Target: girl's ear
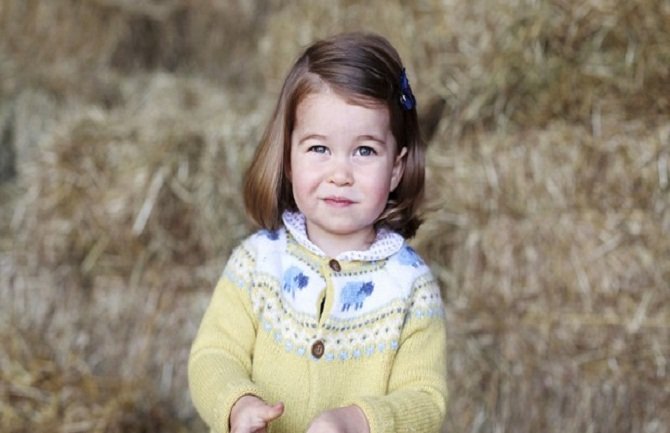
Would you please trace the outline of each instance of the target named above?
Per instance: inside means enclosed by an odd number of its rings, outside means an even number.
[[[392,192],[396,189],[399,184],[404,172],[406,161],[407,151],[407,147],[402,147],[398,155],[396,156],[392,170],[391,177],[390,192]]]

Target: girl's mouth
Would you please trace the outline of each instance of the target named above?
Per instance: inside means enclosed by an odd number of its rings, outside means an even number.
[[[343,197],[327,197],[323,199],[326,204],[337,207],[343,207],[348,206],[354,203],[355,202],[351,200]]]

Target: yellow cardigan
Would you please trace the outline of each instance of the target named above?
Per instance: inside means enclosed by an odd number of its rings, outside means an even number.
[[[283,216],[285,227],[275,232],[261,231],[248,238],[234,250],[216,287],[192,348],[188,367],[190,391],[196,409],[214,432],[229,432],[229,412],[237,399],[246,394],[253,394],[271,404],[281,401],[286,405],[284,415],[269,425],[269,433],[303,433],[312,419],[324,410],[355,404],[363,409],[372,433],[411,432],[439,433],[446,411],[446,337],[443,305],[439,289],[427,266],[398,234],[382,230],[369,251],[344,253],[331,260],[306,238],[303,215],[287,213]]]

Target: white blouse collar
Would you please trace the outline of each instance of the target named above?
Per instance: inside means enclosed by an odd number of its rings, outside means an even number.
[[[346,251],[339,254],[335,259],[342,260],[348,260],[371,261],[384,259],[396,253],[403,247],[405,240],[401,235],[387,229],[382,228],[378,231],[375,239],[371,246],[366,250],[362,251]],[[286,228],[296,240],[300,244],[316,255],[323,256],[327,256],[319,247],[309,240],[306,230],[305,216],[302,213],[285,211],[282,216],[283,221]]]

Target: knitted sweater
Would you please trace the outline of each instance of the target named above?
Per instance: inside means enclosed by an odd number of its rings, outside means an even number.
[[[371,433],[412,432],[436,433],[440,431],[446,409],[446,345],[444,309],[439,289],[428,268],[400,235],[381,229],[369,250],[344,252],[332,260],[307,238],[303,215],[286,212],[283,217],[285,227],[277,231],[261,231],[249,237],[234,250],[215,289],[192,348],[189,363],[189,384],[193,402],[201,416],[214,432],[229,432],[229,413],[237,399],[246,394],[253,394],[272,404],[281,401],[285,403],[285,413],[268,427],[270,433],[303,433],[312,419],[324,410],[355,404],[361,408],[367,418]]]

